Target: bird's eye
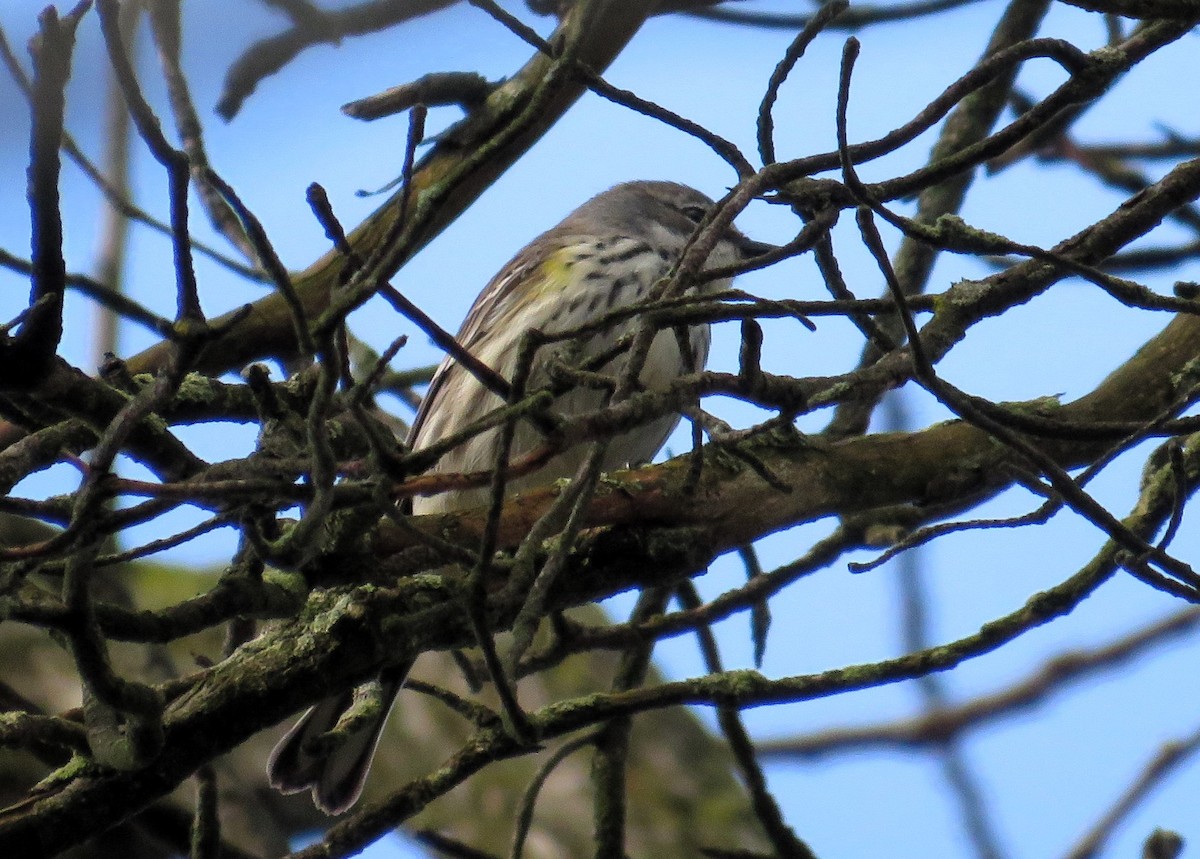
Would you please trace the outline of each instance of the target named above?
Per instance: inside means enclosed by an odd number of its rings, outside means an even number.
[[[700,223],[707,213],[706,207],[695,205],[682,207],[681,211],[684,216],[694,223]]]

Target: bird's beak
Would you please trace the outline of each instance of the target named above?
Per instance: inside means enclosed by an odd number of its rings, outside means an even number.
[[[736,237],[735,243],[743,259],[748,259],[756,257],[778,249],[779,246],[772,244],[751,239],[739,233]]]

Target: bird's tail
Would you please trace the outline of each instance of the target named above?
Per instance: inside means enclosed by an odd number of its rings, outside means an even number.
[[[361,713],[351,712],[356,699],[355,691],[347,691],[323,700],[306,712],[277,744],[268,761],[268,777],[272,786],[281,792],[289,794],[311,789],[315,805],[327,814],[336,815],[348,810],[360,796],[388,714],[407,673],[407,669],[390,672],[388,677],[375,681],[379,689],[378,705]],[[336,733],[330,734],[346,716],[347,720]]]

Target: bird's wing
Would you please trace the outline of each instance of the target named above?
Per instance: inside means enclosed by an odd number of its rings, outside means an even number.
[[[536,241],[520,252],[493,278],[475,300],[455,338],[464,349],[475,355],[480,338],[505,316],[516,284],[523,282],[540,263],[531,248],[540,244],[539,252],[544,251],[544,245]],[[416,446],[430,410],[452,374],[465,372],[450,355],[446,355],[437,368],[415,416],[408,438],[410,445]]]

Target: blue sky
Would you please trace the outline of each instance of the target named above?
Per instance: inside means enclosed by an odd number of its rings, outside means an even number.
[[[255,3],[239,3],[236,28],[229,27],[229,4],[202,0],[187,5],[188,63],[213,163],[263,221],[285,263],[300,269],[324,251],[327,243],[304,203],[305,186],[323,183],[344,223],[355,223],[380,202],[354,192],[383,185],[397,174],[407,126],[403,117],[363,124],[340,115],[340,104],[435,70],[476,70],[493,79],[513,72],[529,49],[478,11],[463,5],[387,33],[311,50],[259,89],[232,124],[210,115],[226,67],[252,39],[275,32],[279,19]],[[1017,857],[1061,854],[1082,834],[1164,742],[1193,732],[1200,717],[1200,691],[1193,681],[1195,641],[1185,641],[1053,696],[1040,707],[978,732],[965,744],[1006,847]],[[616,182],[639,177],[685,181],[716,197],[735,179],[728,167],[698,142],[594,97],[587,97],[464,215],[401,272],[394,282],[448,328],[455,328],[477,291],[514,251],[588,197]],[[1088,285],[1066,280],[1032,303],[980,325],[939,367],[948,379],[975,394],[1005,400],[1085,393],[1165,323],[1166,317],[1126,310]],[[795,830],[826,857],[961,855],[965,840],[935,765],[927,758],[873,752],[801,766],[772,764],[768,773]],[[722,134],[753,153],[754,118],[765,81],[792,36],[669,16],[649,23],[605,76]],[[1077,570],[1101,544],[1095,527],[1065,512],[1047,526],[1014,532],[961,534],[940,540],[919,556],[930,587],[936,641],[967,634]],[[782,593],[772,604],[776,622],[763,671],[778,677],[883,658],[900,650],[894,567],[854,576],[840,563]],[[926,21],[864,30],[850,113],[851,137],[869,139],[902,124],[974,61],[1003,6],[990,0]],[[1122,198],[1063,167],[1021,164],[981,181],[963,213],[967,220],[1023,242],[1049,245],[1114,208]],[[943,678],[954,695],[963,697],[998,689],[1061,650],[1101,644],[1182,606],[1120,575],[1071,615]],[[1193,34],[1134,72],[1076,126],[1085,141],[1155,140],[1158,122],[1193,138],[1200,129],[1172,81],[1196,80],[1197,45]],[[785,88],[775,111],[780,158],[808,155],[834,147],[833,109],[843,34],[829,32],[813,45]],[[919,701],[910,688],[892,687],[747,714],[761,737],[911,715]],[[765,368],[800,375],[832,374],[852,368],[862,343],[850,325],[823,320],[815,334],[782,322],[766,326]],[[0,248],[24,253],[28,230],[22,183],[27,142],[24,113],[7,79],[0,79],[0,106],[19,119],[0,130]],[[1123,828],[1106,855],[1133,855],[1154,826],[1164,826],[1200,840],[1193,801],[1200,789],[1200,768],[1192,764],[1164,783]],[[94,157],[103,93],[102,59],[94,16],[83,26],[68,125]],[[69,267],[87,270],[95,247],[99,195],[70,167],[63,176]],[[128,273],[135,295],[169,316],[174,294],[162,280],[170,249],[160,237],[136,230]],[[744,278],[739,285],[766,297],[820,298],[824,293],[811,260],[799,259]],[[861,297],[880,293],[880,277],[846,222],[834,234],[848,282]],[[262,294],[209,263],[198,267],[206,310],[214,315]],[[1133,504],[1144,448],[1096,481],[1094,492],[1121,516]],[[1061,5],[1051,12],[1044,31],[1091,50],[1106,38],[1095,17]],[[767,569],[794,556],[832,526],[823,521],[768,538],[760,549]],[[406,328],[386,306],[372,304],[355,315],[357,333],[381,347]],[[738,221],[754,237],[783,242],[797,226],[783,213],[758,204]],[[862,170],[865,179],[882,179],[923,163],[933,137],[927,136]],[[4,0],[0,20],[14,46],[24,45],[42,2]],[[679,638],[661,646],[661,666],[680,678],[703,670],[691,641]],[[162,173],[142,152],[134,170],[139,200],[162,215]],[[724,657],[732,668],[751,664],[745,617],[721,624]],[[70,360],[86,362],[90,308],[76,300],[69,307]],[[988,271],[975,260],[946,256],[934,271],[934,289]],[[23,279],[0,270],[0,311],[9,319],[28,295]],[[1023,88],[1042,95],[1062,79],[1057,66],[1043,61],[1022,72]],[[252,433],[191,433],[202,453],[252,445]],[[1038,504],[1028,494],[1012,491],[972,515],[994,516],[1025,512]],[[711,367],[736,367],[737,327],[716,330]],[[738,581],[741,564],[726,559],[699,582],[710,597]],[[914,427],[948,418],[937,403],[910,394],[905,402]],[[181,550],[180,558],[210,562],[230,546],[226,533]],[[439,358],[434,348],[415,335],[396,363],[414,367]],[[1176,546],[1183,559],[1196,562],[1197,524],[1186,518]],[[753,422],[753,411],[723,401],[711,407],[737,427]],[[56,472],[30,482],[22,491],[49,491],[74,472]],[[130,328],[122,334],[126,354],[152,341],[147,333]],[[431,129],[458,117],[446,107],[431,114]],[[1173,279],[1200,279],[1194,263],[1171,274]],[[818,429],[829,415],[804,418],[805,429]],[[785,9],[793,4],[754,2],[754,8]],[[197,213],[195,232],[210,233]]]

